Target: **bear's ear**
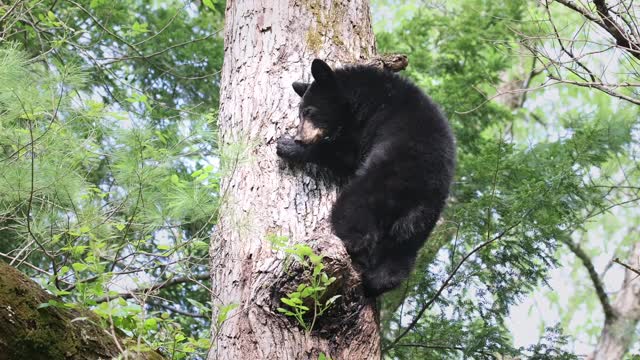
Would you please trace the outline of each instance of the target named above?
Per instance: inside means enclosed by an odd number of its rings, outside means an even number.
[[[293,88],[296,93],[301,97],[304,95],[308,88],[310,84],[308,83],[297,82],[293,82],[292,85]]]
[[[312,63],[311,70],[312,75],[315,80],[321,83],[333,79],[334,73],[330,66],[323,61],[319,59],[314,59]]]

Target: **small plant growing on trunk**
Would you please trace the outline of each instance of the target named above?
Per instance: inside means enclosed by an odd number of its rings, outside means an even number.
[[[310,272],[308,282],[302,283],[297,286],[296,290],[279,299],[286,307],[280,307],[276,309],[285,315],[295,318],[299,324],[305,331],[308,335],[312,331],[318,318],[324,314],[335,302],[342,295],[335,295],[324,301],[328,288],[337,278],[331,277],[326,273],[322,255],[316,254],[312,248],[305,244],[297,244],[289,245],[280,237],[275,236],[270,238],[275,249],[283,251],[301,265],[305,273]]]

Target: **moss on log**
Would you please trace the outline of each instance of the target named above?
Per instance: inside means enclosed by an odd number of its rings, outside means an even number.
[[[112,335],[108,333],[100,326],[98,317],[89,310],[64,308],[51,306],[38,308],[39,305],[56,298],[43,290],[40,286],[19,271],[0,260],[0,360],[35,359],[55,360],[60,359],[82,360],[89,359],[108,359],[117,358],[121,353]],[[163,359],[158,353],[135,354],[129,353],[127,359]],[[119,338],[120,344],[126,343]]]

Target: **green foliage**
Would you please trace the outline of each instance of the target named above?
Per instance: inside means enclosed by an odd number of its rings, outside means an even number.
[[[474,150],[481,138],[478,136],[489,126],[503,123],[510,118],[509,113],[496,104],[488,103],[484,106],[477,107],[485,102],[490,89],[500,81],[499,74],[510,66],[512,58],[509,53],[510,43],[514,38],[514,34],[509,30],[522,16],[522,11],[527,7],[524,0],[513,1],[461,1],[449,2],[444,9],[436,7],[419,9],[414,16],[406,20],[394,32],[380,32],[376,34],[379,46],[386,52],[399,52],[409,55],[410,65],[407,69],[407,75],[412,78],[445,109],[453,125],[460,150]]]
[[[16,258],[26,258],[36,264],[43,263],[50,270],[48,287],[54,294],[75,299],[87,305],[96,305],[95,311],[131,335],[154,339],[152,346],[175,350],[180,354],[206,350],[205,343],[183,333],[180,323],[143,312],[141,306],[121,299],[113,304],[98,300],[107,294],[117,298],[119,292],[110,290],[117,282],[128,281],[119,274],[147,272],[151,284],[174,272],[189,271],[190,267],[167,271],[167,264],[190,259],[193,269],[199,269],[197,257],[207,253],[208,235],[206,228],[215,220],[217,181],[210,177],[212,166],[199,166],[191,173],[175,167],[185,159],[185,150],[197,148],[201,141],[210,142],[206,123],[195,119],[170,139],[144,123],[122,128],[116,114],[95,102],[74,103],[75,91],[85,87],[85,75],[78,67],[61,65],[58,72],[48,72],[42,65],[29,63],[25,54],[13,47],[0,48],[0,95],[2,133],[0,141],[3,151],[3,172],[0,178],[0,220],[5,225],[0,229],[1,247]],[[135,285],[141,288],[148,286],[142,281]],[[201,332],[208,343],[206,332]],[[120,269],[126,264],[129,270]]]
[[[172,359],[199,358],[208,349],[210,317],[207,262],[210,233],[218,217],[219,185],[215,115],[223,49],[221,36],[223,3],[211,0],[205,6],[170,0],[158,1],[48,1],[18,2],[3,17],[0,33],[0,240],[0,255],[43,284],[49,291],[64,298],[66,306],[86,305],[100,314],[107,328],[114,326],[133,338],[132,343],[161,350]],[[49,302],[42,307],[60,305]],[[0,12],[9,9],[0,4]]]
[[[205,332],[199,337],[188,336],[177,321],[171,318],[170,314],[166,312],[160,312],[154,315],[146,313],[143,307],[137,304],[132,304],[121,298],[101,303],[93,309],[101,318],[122,330],[128,335],[145,334],[144,339],[149,339],[148,343],[141,343],[128,348],[132,351],[146,351],[158,349],[162,349],[165,353],[170,354],[172,359],[184,359],[191,355],[196,355],[204,353],[210,348],[209,334]]]
[[[393,353],[398,359],[407,360],[422,358],[429,359],[458,359],[462,358],[483,359],[490,359],[501,358],[497,355],[505,356],[518,354],[509,344],[509,338],[505,330],[498,325],[492,325],[478,319],[467,323],[447,319],[442,315],[425,319],[420,325],[429,330],[413,336],[409,340],[398,343]]]
[[[341,295],[335,295],[326,299],[328,288],[337,278],[331,277],[326,273],[322,255],[316,254],[311,247],[305,244],[297,244],[287,245],[285,237],[273,235],[269,235],[268,238],[275,250],[281,251],[293,257],[297,263],[301,265],[302,269],[308,276],[308,283],[302,283],[297,286],[296,291],[287,294],[287,296],[280,299],[283,304],[287,305],[287,308],[278,307],[277,310],[287,316],[295,318],[299,325],[304,329],[306,333],[311,333],[314,328],[317,318],[323,315],[325,311],[329,309]]]
[[[529,66],[530,60],[520,58],[522,35],[535,29],[536,10],[528,10],[526,1],[455,1],[415,9],[396,28],[376,33],[381,52],[400,52],[408,55],[410,63],[406,73],[440,104],[452,123],[458,142],[458,167],[451,200],[442,222],[431,236],[418,258],[416,270],[406,284],[382,299],[381,313],[384,351],[389,358],[409,359],[420,358],[488,358],[544,353],[544,346],[537,349],[514,349],[504,324],[511,307],[545,281],[550,268],[557,265],[557,246],[581,231],[599,214],[605,213],[616,204],[616,193],[611,186],[613,172],[612,163],[629,155],[637,125],[638,109],[614,101],[606,96],[594,96],[583,89],[562,88],[562,97],[529,94],[532,105],[514,111],[490,99],[505,80],[505,75]],[[404,334],[405,327],[420,314],[419,320]],[[543,129],[531,119],[551,126]],[[547,329],[548,337],[560,329]],[[556,350],[566,345],[557,341]],[[558,358],[572,358],[565,354]]]
[[[547,328],[545,337],[541,339],[538,343],[531,346],[523,351],[527,356],[527,359],[536,360],[544,360],[548,359],[563,360],[576,360],[580,358],[573,354],[567,352],[561,349],[568,343],[568,337],[562,334],[562,329],[557,325],[553,327]]]

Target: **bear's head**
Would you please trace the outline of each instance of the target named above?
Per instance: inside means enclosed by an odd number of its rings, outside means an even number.
[[[341,90],[333,70],[323,60],[317,59],[312,61],[311,71],[314,81],[310,83],[293,82],[293,90],[302,98],[299,108],[300,122],[295,141],[304,144],[313,144],[323,141],[334,139],[348,120],[349,112],[348,104]]]

